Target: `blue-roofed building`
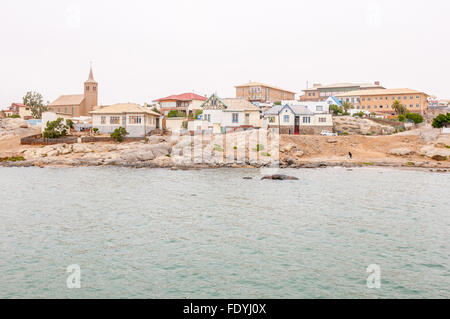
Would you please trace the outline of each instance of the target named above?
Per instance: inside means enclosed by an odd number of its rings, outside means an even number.
[[[342,106],[342,102],[337,98],[333,96],[330,96],[326,101],[328,105],[333,105],[333,104],[338,106]]]

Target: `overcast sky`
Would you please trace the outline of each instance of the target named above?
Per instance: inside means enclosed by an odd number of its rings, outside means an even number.
[[[19,102],[28,89],[40,92],[46,100],[52,101],[62,94],[82,94],[83,82],[88,78],[89,62],[93,61],[94,77],[99,83],[99,103],[104,105],[121,102],[143,103],[167,95],[193,91],[202,94],[218,93],[221,97],[234,97],[234,86],[252,80],[279,86],[300,93],[307,83],[360,82],[380,81],[385,87],[418,89],[442,98],[450,98],[450,0],[397,0],[393,1],[375,0],[308,1],[290,0],[221,0],[100,1],[0,0],[0,106],[4,107],[14,102]]]

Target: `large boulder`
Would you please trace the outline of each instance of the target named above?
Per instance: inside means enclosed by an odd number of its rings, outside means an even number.
[[[450,158],[450,149],[446,148],[442,148],[436,147],[432,143],[431,145],[427,145],[421,148],[420,153],[420,154],[432,159],[439,160],[444,160]]]
[[[298,178],[297,177],[289,176],[280,174],[276,174],[274,175],[269,175],[262,177],[262,180],[298,180]]]
[[[378,123],[369,119],[363,119],[358,117],[344,116],[333,116],[334,128],[336,131],[345,132],[352,135],[356,134],[365,135],[384,135],[391,134],[395,132],[395,127]]]

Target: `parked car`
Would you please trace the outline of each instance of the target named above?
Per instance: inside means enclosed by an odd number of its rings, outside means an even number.
[[[322,130],[321,135],[324,136],[337,136],[337,133],[329,132],[331,131]]]

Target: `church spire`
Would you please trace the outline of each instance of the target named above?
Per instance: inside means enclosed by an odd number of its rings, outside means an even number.
[[[92,61],[90,64],[90,71],[88,80],[85,82],[95,82],[93,75],[92,66]]]

